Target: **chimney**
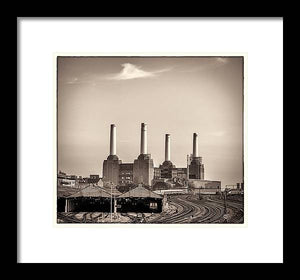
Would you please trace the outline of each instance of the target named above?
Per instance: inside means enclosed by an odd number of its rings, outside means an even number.
[[[198,135],[197,133],[193,133],[193,157],[198,157]]]
[[[170,161],[170,134],[166,134],[165,137],[165,161]]]
[[[116,155],[116,128],[115,124],[111,124],[110,133],[110,155]]]
[[[143,154],[147,154],[147,124],[143,123],[141,125],[141,148],[140,153]]]

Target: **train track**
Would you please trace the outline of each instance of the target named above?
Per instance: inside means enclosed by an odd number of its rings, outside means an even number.
[[[186,197],[186,201],[187,200],[197,205],[197,204],[202,205],[205,209],[206,210],[204,215],[195,218],[191,220],[191,223],[218,223],[222,222],[223,218],[224,213],[225,214],[224,210],[226,209],[220,205],[215,205],[208,202],[204,200],[198,200],[191,196]]]
[[[243,223],[244,221],[244,202],[242,201],[237,201],[227,200],[227,207],[229,210],[230,208],[233,213],[233,214],[229,219],[227,222],[228,223]],[[212,199],[210,199],[213,203],[219,205],[223,205],[224,207],[224,201],[220,199],[216,198]]]
[[[98,215],[94,217],[91,215],[94,213],[90,212],[84,212],[82,218],[80,219],[76,217],[75,218],[76,213],[67,213],[69,214],[62,213],[58,212],[60,213],[57,213],[57,219],[62,219],[60,220],[64,221],[59,223],[98,223],[98,219],[100,216],[101,218],[103,214],[101,213]],[[105,218],[109,215],[107,214],[103,217]],[[87,215],[90,215],[90,219],[88,219]]]
[[[127,217],[131,220],[126,223],[140,223],[140,218],[136,217],[138,216],[131,215],[127,213],[121,213],[122,216]]]
[[[225,212],[224,201],[217,197],[213,197],[213,199],[204,199],[200,200],[192,195],[177,195],[175,196],[169,197],[169,204],[173,206],[174,210],[167,212],[163,212],[156,217],[157,214],[153,215],[146,217],[142,212],[139,216],[126,213],[120,214],[129,218],[128,223],[142,223],[165,224],[203,223],[205,224],[214,223],[244,223],[244,205],[243,201],[237,201],[227,200],[227,207],[233,215],[230,215],[229,219],[225,221],[224,216]],[[98,218],[103,216],[102,212],[96,216],[86,211],[80,219],[75,216],[75,214],[68,214],[58,213],[57,218],[62,220],[62,223],[99,223]],[[108,212],[104,218],[108,216]]]
[[[178,209],[177,213],[170,215],[166,213],[163,213],[158,217],[149,222],[151,223],[203,223],[207,224],[212,223],[224,223],[225,221],[224,217],[225,209],[223,200],[197,200],[194,196],[190,195],[185,195],[183,196],[175,196],[170,199],[170,203]],[[241,203],[229,201],[227,203],[227,208],[231,209],[234,214],[226,223],[243,223],[243,207]]]
[[[180,201],[172,200],[174,201],[170,201],[169,204],[174,206],[178,210],[173,214],[165,213],[163,212],[159,217],[152,220],[151,223],[171,223],[173,222],[180,223],[178,222],[192,211],[182,203]]]
[[[175,214],[176,216],[183,212],[184,208],[180,205],[172,202],[169,202],[169,205],[171,205],[175,208],[174,212],[173,210],[171,215],[169,212],[162,212],[159,216],[152,219],[151,219],[150,223],[158,223],[163,220],[165,220],[171,217],[172,215],[174,218]]]
[[[63,222],[61,223],[82,223],[82,221],[72,216],[68,216],[61,213],[57,213],[57,219],[61,219]]]
[[[204,206],[193,203],[183,198],[179,197],[172,197],[170,203],[178,209],[177,213],[170,215],[162,215],[156,219],[151,221],[151,223],[190,223],[193,219],[197,219],[195,218],[201,216],[207,211]]]

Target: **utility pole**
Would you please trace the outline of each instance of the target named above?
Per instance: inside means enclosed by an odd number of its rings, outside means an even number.
[[[229,215],[227,213],[227,189],[225,189],[224,194],[224,210],[225,214],[223,215],[224,221],[224,223],[228,223],[228,217]]]
[[[187,183],[189,179],[189,155],[187,155]]]
[[[110,182],[111,188],[111,196],[110,209],[110,216],[111,220],[110,218],[112,224],[112,182]]]
[[[227,211],[227,191],[225,188],[224,195],[224,207],[225,209],[224,210],[226,215]]]
[[[189,178],[189,164],[190,158],[189,160],[189,155],[187,155],[187,169],[186,184],[187,191],[188,193],[188,189],[189,185],[188,186]]]
[[[117,201],[114,193],[114,215],[116,218],[117,210]]]

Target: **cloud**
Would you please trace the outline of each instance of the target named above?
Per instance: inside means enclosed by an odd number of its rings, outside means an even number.
[[[107,79],[112,80],[127,80],[141,78],[145,78],[157,76],[158,72],[159,73],[165,72],[170,70],[170,68],[158,70],[156,71],[146,71],[141,69],[141,67],[139,67],[133,64],[129,63],[126,63],[122,64],[122,66],[123,68],[120,73],[114,74],[107,76]]]
[[[69,78],[61,80],[59,81],[61,82],[68,85],[82,85],[82,84],[94,86],[100,81],[100,78],[95,76],[96,75],[84,75],[84,77],[78,77],[80,78],[75,77],[73,78]]]
[[[76,84],[93,84],[93,81],[88,79],[84,79],[75,77],[76,78],[71,78],[65,81],[62,81],[63,83],[71,85]]]
[[[190,73],[202,71],[206,71],[213,70],[222,66],[228,63],[228,59],[224,57],[212,57],[209,60],[197,66],[191,67],[188,69],[184,69],[178,72],[186,73]]]
[[[73,84],[78,83],[78,78],[73,78],[70,80],[66,81],[66,84]]]
[[[158,70],[152,71],[146,71],[142,69],[140,67],[130,63],[125,63],[123,64],[122,65],[122,70],[118,73],[107,75],[101,75],[93,73],[94,74],[87,74],[83,76],[85,77],[79,77],[69,78],[65,80],[61,80],[62,83],[70,85],[89,84],[87,85],[95,86],[99,83],[103,82],[103,80],[118,80],[116,81],[125,80],[129,80],[133,79],[142,78],[156,77],[160,73],[166,72],[171,70],[171,68],[166,68]]]
[[[216,60],[217,62],[223,64],[227,63],[228,60],[226,58],[222,57],[217,57]]]

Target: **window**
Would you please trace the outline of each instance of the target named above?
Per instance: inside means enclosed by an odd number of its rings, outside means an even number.
[[[155,202],[150,202],[150,208],[153,209],[157,209],[157,203]]]

